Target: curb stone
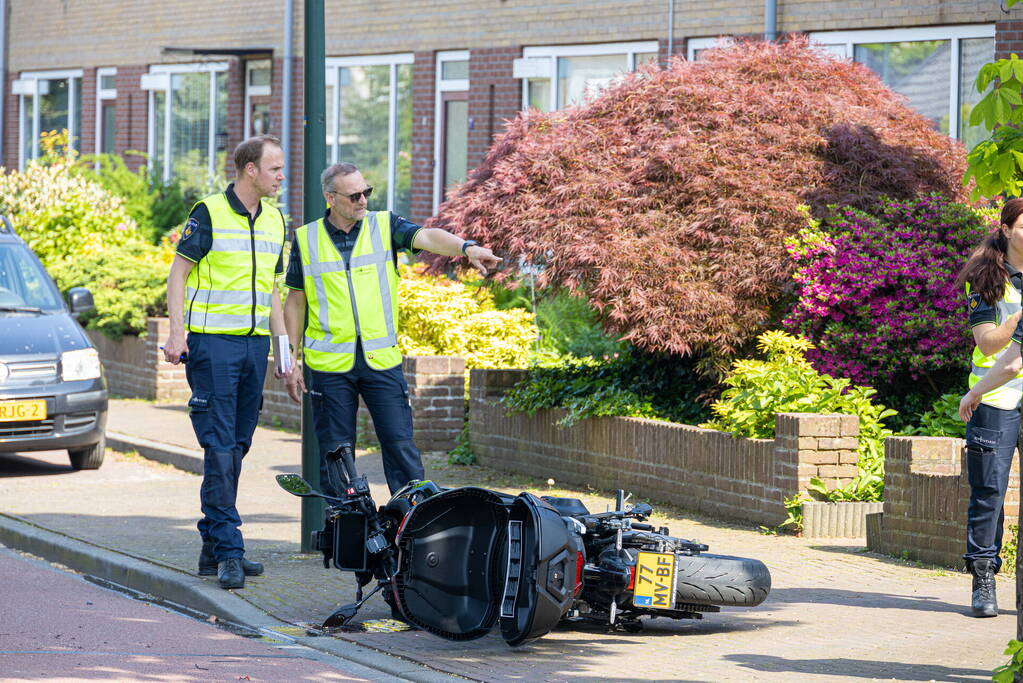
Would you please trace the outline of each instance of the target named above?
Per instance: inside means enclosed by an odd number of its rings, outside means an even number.
[[[367,676],[375,681],[415,681],[419,683],[435,683],[470,680],[438,671],[408,660],[348,641],[327,637],[293,636],[287,634],[294,626],[277,620],[253,605],[237,594],[219,588],[204,580],[178,570],[49,530],[13,515],[0,513],[0,542],[4,545],[66,566],[87,575],[163,599],[202,613],[211,615],[277,640],[284,640],[347,660],[368,670],[353,674]],[[382,678],[379,673],[390,674]]]

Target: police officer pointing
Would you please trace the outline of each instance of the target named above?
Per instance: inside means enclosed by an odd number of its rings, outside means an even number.
[[[392,494],[409,481],[424,476],[420,454],[413,440],[408,388],[402,371],[397,336],[398,306],[398,277],[395,254],[402,249],[426,250],[444,256],[464,256],[484,274],[501,261],[490,250],[440,229],[425,229],[387,211],[367,212],[367,201],[372,192],[360,172],[351,164],[332,164],[321,174],[321,186],[329,208],[325,216],[296,230],[285,285],[289,290],[284,309],[289,338],[302,341],[305,364],[311,369],[310,397],[321,456],[320,483],[327,493],[335,494],[326,475],[325,455],[344,443],[354,444],[359,394],[370,411],[381,449],[387,483]],[[288,393],[298,403],[305,388],[301,372],[292,372],[287,379]],[[302,324],[308,309],[308,323],[303,333]]]
[[[204,470],[200,496],[203,517],[197,524],[203,543],[199,559],[199,575],[216,575],[223,588],[242,588],[246,577],[263,573],[262,564],[245,560],[240,518],[235,504],[242,460],[250,446],[261,406],[271,335],[286,332],[275,279],[283,272],[284,215],[267,199],[276,195],[283,180],[284,155],[279,139],[264,135],[244,140],[235,150],[236,179],[225,191],[205,198],[195,205],[185,226],[168,279],[169,336],[164,347],[166,361],[176,364],[186,360],[186,375],[192,394],[188,404],[195,434],[204,451]]]

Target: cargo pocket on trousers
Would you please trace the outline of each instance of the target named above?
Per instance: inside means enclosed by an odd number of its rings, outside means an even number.
[[[211,392],[201,391],[195,391],[191,396],[187,404],[190,410],[190,414],[201,413],[208,412],[210,406]]]
[[[967,433],[966,447],[968,478],[971,487],[982,487],[986,485],[987,478],[986,474],[994,463],[989,459],[994,457],[1003,434],[1002,430],[978,427],[969,427]]]

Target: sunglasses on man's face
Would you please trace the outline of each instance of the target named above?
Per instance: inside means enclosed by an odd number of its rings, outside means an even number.
[[[364,197],[368,200],[373,191],[373,187],[370,186],[363,190],[352,194],[345,194],[334,191],[329,192],[332,194],[345,197],[354,203],[358,201],[360,197]]]

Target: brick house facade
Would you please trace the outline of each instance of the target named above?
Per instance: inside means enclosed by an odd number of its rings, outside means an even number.
[[[410,106],[410,141],[392,143],[395,154],[387,181],[408,185],[403,211],[420,223],[432,214],[440,197],[438,175],[444,152],[437,54],[444,51],[461,50],[468,54],[465,120],[458,152],[469,170],[480,162],[506,120],[516,116],[530,96],[522,78],[516,77],[514,62],[539,46],[614,49],[615,44],[650,45],[662,64],[667,60],[669,41],[675,54],[686,56],[689,46],[721,35],[754,36],[764,32],[763,3],[748,0],[726,5],[700,0],[674,4],[674,25],[668,26],[668,4],[662,0],[591,0],[587,1],[489,0],[469,4],[447,0],[417,3],[415,11],[397,0],[325,1],[325,24],[327,60],[343,60],[337,86],[349,88],[345,97],[367,84],[343,82],[355,64],[371,64],[373,56],[405,55],[411,64]],[[173,3],[115,0],[71,4],[62,0],[7,0],[6,66],[0,160],[8,168],[18,168],[26,159],[24,126],[33,125],[22,102],[43,96],[23,94],[49,72],[81,72],[75,87],[82,105],[75,125],[82,153],[95,152],[98,120],[97,69],[116,67],[115,152],[148,151],[156,126],[150,111],[154,90],[144,90],[142,80],[156,65],[226,63],[227,97],[222,112],[225,134],[216,134],[216,146],[228,153],[245,136],[246,61],[270,58],[269,103],[270,132],[281,132],[284,57],[283,2],[264,0],[216,5],[190,0]],[[867,41],[899,41],[901,31],[929,29],[934,35],[913,40],[941,40],[945,29],[953,37],[961,26],[983,27],[981,33],[993,41],[993,57],[1023,50],[1023,8],[1004,13],[991,0],[918,0],[902,6],[858,0],[830,3],[784,0],[778,3],[777,32],[881,31]],[[303,28],[302,3],[295,2],[292,91],[288,209],[294,223],[302,219]],[[345,156],[352,132],[338,125],[339,156]],[[545,87],[557,90],[561,79],[553,76]],[[136,168],[143,158],[134,155],[127,160]],[[391,90],[400,87],[392,69]],[[404,118],[394,126],[400,136]]]

